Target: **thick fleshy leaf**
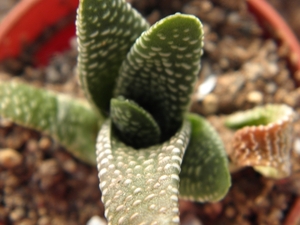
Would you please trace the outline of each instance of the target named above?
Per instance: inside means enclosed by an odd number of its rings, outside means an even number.
[[[105,208],[105,214],[109,224],[128,224],[132,225],[145,224],[179,224],[178,197],[179,175],[182,158],[190,137],[190,124],[188,120],[185,120],[182,126],[176,134],[169,140],[162,144],[139,150],[136,150],[124,144],[116,137],[111,129],[111,122],[109,119],[102,127],[99,133],[97,144],[97,158],[100,184],[100,188],[102,192],[102,198]]]
[[[179,128],[183,120],[184,114],[188,108],[195,81],[200,69],[200,58],[202,51],[202,26],[198,18],[190,15],[178,14],[167,17],[158,22],[140,36],[134,44],[122,65],[120,71],[115,92],[116,97],[120,95],[133,100],[151,113],[160,126],[163,135],[163,141],[171,137]]]
[[[113,123],[119,132],[118,133],[122,140],[127,144],[135,148],[139,148],[146,147],[157,144],[159,143],[161,134],[160,129],[158,125],[150,114],[134,102],[123,98],[111,99],[111,105],[110,116]]]
[[[232,128],[240,128],[235,133],[232,142],[232,146],[233,150],[231,156],[232,162],[239,166],[252,166],[256,170],[265,176],[280,179],[284,178],[290,175],[291,171],[291,153],[293,141],[293,126],[295,115],[293,108],[282,104],[269,104],[265,106],[259,106],[252,109],[235,113],[229,116],[226,121],[226,125]]]
[[[228,116],[225,122],[225,125],[230,128],[234,129],[238,129],[247,126],[252,126],[267,125],[278,121],[287,117],[288,117],[293,114],[293,109],[290,107],[286,105],[282,104],[267,104],[269,105],[262,106],[258,106],[252,109],[244,111],[237,112],[232,114]]]
[[[183,159],[182,166],[182,170],[180,174],[180,193],[181,197],[189,200],[202,202],[209,201],[217,201],[223,198],[228,191],[231,184],[227,156],[222,142],[216,131],[214,129],[204,118],[195,114],[188,114],[188,118],[191,123],[192,129],[191,139]]]
[[[0,82],[0,116],[7,118],[18,124],[45,132],[53,137],[63,145],[75,156],[84,161],[90,164],[96,164],[96,159],[94,143],[96,139],[97,130],[99,129],[102,120],[85,101],[77,100],[62,94],[58,95],[51,92],[35,88],[26,84],[13,82]]]
[[[109,105],[115,83],[115,79],[117,75],[122,62],[125,58],[130,48],[140,34],[147,29],[149,26],[145,19],[128,4],[123,0],[81,0],[78,10],[77,25],[77,32],[79,47],[78,68],[81,84],[88,99],[105,115],[109,109]]]

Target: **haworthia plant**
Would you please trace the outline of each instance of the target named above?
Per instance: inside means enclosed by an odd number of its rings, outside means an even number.
[[[20,124],[47,132],[63,144],[76,156],[90,163],[97,163],[105,212],[109,224],[179,224],[178,197],[197,201],[217,201],[223,198],[230,185],[230,178],[225,151],[219,136],[204,118],[187,112],[196,79],[200,69],[200,58],[202,53],[203,35],[201,22],[194,16],[177,13],[163,19],[150,27],[146,21],[124,0],[81,0],[78,10],[77,25],[77,34],[79,47],[78,68],[81,85],[92,107],[81,101],[17,83],[2,83],[0,87],[0,114]],[[94,152],[94,144],[99,130],[96,147],[97,161]]]
[[[82,84],[87,96],[101,112],[109,112],[109,117],[100,130],[97,142],[97,163],[106,216],[110,224],[179,224],[178,197],[201,201],[218,201],[225,195],[230,185],[230,181],[225,151],[219,137],[204,118],[187,113],[195,81],[199,72],[203,41],[202,26],[198,18],[190,15],[177,14],[166,17],[149,28],[143,18],[123,0],[82,0],[78,11],[77,30],[79,45],[79,70]],[[108,93],[99,84],[108,82],[107,78],[112,85]],[[126,48],[122,43],[125,37],[131,41],[127,43],[126,55],[122,50]],[[128,22],[124,30],[124,21]],[[104,15],[115,15],[110,18]],[[112,47],[112,51],[106,51]],[[108,56],[110,61],[105,60]]]

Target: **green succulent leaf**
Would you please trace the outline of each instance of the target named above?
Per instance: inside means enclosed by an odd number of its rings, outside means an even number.
[[[110,117],[113,123],[119,132],[118,132],[122,140],[127,144],[136,148],[149,147],[147,146],[158,144],[160,140],[161,133],[158,125],[150,114],[134,102],[123,98],[111,99],[111,104]]]
[[[115,91],[115,96],[123,96],[136,102],[153,115],[160,127],[163,135],[163,140],[170,138],[179,128],[183,120],[184,114],[188,109],[190,101],[190,96],[193,90],[194,84],[200,68],[200,58],[202,51],[202,26],[198,18],[190,15],[178,14],[167,17],[158,22],[145,32],[137,40],[128,54],[120,69],[120,74],[117,80],[117,85]]]
[[[246,126],[252,126],[267,125],[271,123],[275,122],[283,118],[288,115],[292,114],[293,110],[294,109],[292,109],[286,105],[282,104],[267,104],[269,105],[259,106],[255,107],[255,108],[244,111],[237,112],[232,114],[228,116],[225,122],[225,125],[229,128],[235,129],[239,129]]]
[[[181,197],[194,201],[198,201],[202,202],[207,201],[217,201],[223,198],[228,191],[231,184],[227,156],[222,142],[214,128],[202,117],[195,114],[188,114],[188,118],[191,123],[192,130],[191,139],[183,159],[182,168],[180,175],[180,193]]]
[[[97,130],[99,129],[102,120],[85,101],[77,100],[62,94],[55,94],[51,92],[36,88],[26,84],[14,82],[0,82],[0,116],[9,119],[18,124],[45,132],[53,137],[63,145],[75,156],[84,161],[90,164],[96,164],[96,159],[94,143],[96,139]]]
[[[111,128],[111,121],[107,120],[102,127],[99,133],[97,141],[97,158],[100,183],[100,188],[102,192],[102,200],[105,206],[105,215],[108,220],[109,224],[129,224],[133,225],[142,224],[179,224],[178,197],[179,176],[180,166],[184,152],[188,144],[191,129],[189,121],[185,120],[182,126],[176,134],[169,140],[160,145],[156,145],[146,148],[140,150],[136,150],[119,140]]]
[[[77,34],[79,46],[78,68],[81,84],[84,91],[89,100],[105,115],[109,109],[109,105],[118,72],[122,62],[125,58],[131,46],[143,31],[147,30],[149,26],[145,19],[127,3],[123,0],[81,0],[78,10],[77,23]]]

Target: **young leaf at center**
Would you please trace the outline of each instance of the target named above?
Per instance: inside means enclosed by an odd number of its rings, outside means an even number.
[[[201,23],[197,17],[177,13],[165,18],[158,22],[145,32],[138,38],[128,54],[120,69],[120,74],[117,80],[117,85],[115,91],[115,96],[123,96],[136,102],[153,116],[159,125],[163,135],[162,140],[166,140],[172,136],[179,128],[183,120],[184,114],[187,110],[190,102],[190,96],[193,90],[194,84],[200,69],[200,60],[202,48],[202,40],[203,36]]]
[[[110,113],[111,119],[118,131],[119,135],[124,143],[125,143],[136,148],[148,147],[159,143],[161,135],[160,129],[158,125],[150,114],[134,102],[129,100],[124,99],[119,97],[119,98],[111,100],[111,108]]]

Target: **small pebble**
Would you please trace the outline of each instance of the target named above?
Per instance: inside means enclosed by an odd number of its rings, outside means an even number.
[[[37,222],[37,225],[51,225],[51,219],[49,217],[45,216],[41,217],[40,217]]]
[[[63,169],[67,172],[71,174],[75,173],[77,169],[77,165],[74,160],[70,159],[69,159],[65,161],[62,166],[63,166]]]
[[[228,14],[228,22],[233,25],[235,24],[239,24],[241,20],[241,18],[239,14],[240,13],[234,12],[232,12]]]
[[[188,214],[188,215],[184,217],[183,221],[181,221],[181,224],[184,225],[203,225],[201,221],[193,214]]]
[[[226,217],[229,218],[233,218],[236,213],[235,209],[234,208],[229,206],[229,207],[226,208],[225,213]]]
[[[20,181],[18,177],[12,174],[9,174],[5,180],[5,185],[11,187],[17,187],[20,183]]]
[[[268,218],[274,221],[280,221],[283,217],[284,216],[283,212],[279,209],[274,208],[272,211],[271,209],[270,218]]]
[[[38,207],[38,212],[39,216],[42,216],[41,219],[44,218],[43,220],[46,220],[46,218],[49,219],[45,216],[48,212],[48,210],[44,207],[40,207],[39,209]]]
[[[36,225],[36,222],[30,219],[26,218],[24,219],[23,219],[14,225]]]
[[[203,105],[204,113],[207,114],[211,114],[215,113],[218,109],[218,102],[219,104],[218,97],[214,94],[213,93],[211,94],[206,95],[204,99],[203,100]]]
[[[273,76],[277,74],[279,72],[279,68],[277,64],[275,63],[269,63],[267,68],[269,73]]]
[[[91,217],[89,221],[88,221],[86,225],[105,225],[107,224],[106,220],[98,216],[94,216],[92,217]]]
[[[60,171],[60,167],[57,161],[58,160],[52,159],[48,159],[50,160],[44,160],[39,169],[40,174],[43,176],[52,176],[58,174]]]
[[[22,155],[20,153],[13,149],[8,148],[6,149],[1,149],[0,152],[0,166],[4,166],[2,167],[9,169],[14,168],[18,166],[22,163]]]
[[[212,2],[206,1],[199,1],[199,5],[200,5],[202,11],[206,13],[212,10],[213,9],[213,5]]]
[[[16,193],[16,189],[14,188],[10,188],[10,191],[9,188],[4,188],[5,190],[5,206],[10,209],[14,209],[14,208],[18,207],[22,208],[26,206],[26,201],[27,199],[19,193]]]
[[[300,137],[299,137],[295,139],[294,144],[294,150],[299,156],[300,154]]]
[[[55,70],[57,69],[53,67],[48,67],[46,70],[46,78],[48,82],[52,83],[59,82],[61,78],[61,73],[60,75],[59,71]]]
[[[14,192],[13,188],[9,186],[5,186],[3,190],[3,193],[8,196],[12,194]]]
[[[277,85],[273,82],[269,82],[271,83],[266,84],[265,88],[265,92],[269,94],[274,94],[275,93],[277,89]]]
[[[250,62],[243,64],[243,69],[245,72],[246,77],[248,81],[254,81],[260,77],[263,73],[263,69],[261,65],[257,63]]]
[[[10,213],[9,218],[10,216],[10,220],[14,221],[14,222],[19,220],[23,218],[25,216],[25,212],[23,208],[18,207],[18,208],[15,209]]]
[[[39,168],[39,173],[40,185],[43,190],[49,189],[53,187],[55,185],[59,183],[63,180],[63,173],[62,169],[57,160],[53,159],[49,159],[44,161],[43,161]]]
[[[51,142],[50,138],[46,137],[42,137],[39,142],[38,144],[40,149],[42,150],[46,150],[50,148],[51,146]]]
[[[300,100],[296,98],[298,97],[294,94],[296,93],[291,93],[291,91],[288,95],[284,96],[283,100],[285,104],[286,104],[294,108],[295,108],[297,104],[299,101]]]
[[[26,145],[27,149],[31,152],[36,152],[38,149],[38,144],[36,140],[32,139],[30,140],[26,143]]]
[[[263,94],[261,92],[257,91],[251,91],[247,96],[247,101],[251,103],[253,103],[257,105],[262,103],[263,101]]]
[[[30,210],[28,213],[28,217],[34,220],[37,219],[37,212],[34,210]]]

